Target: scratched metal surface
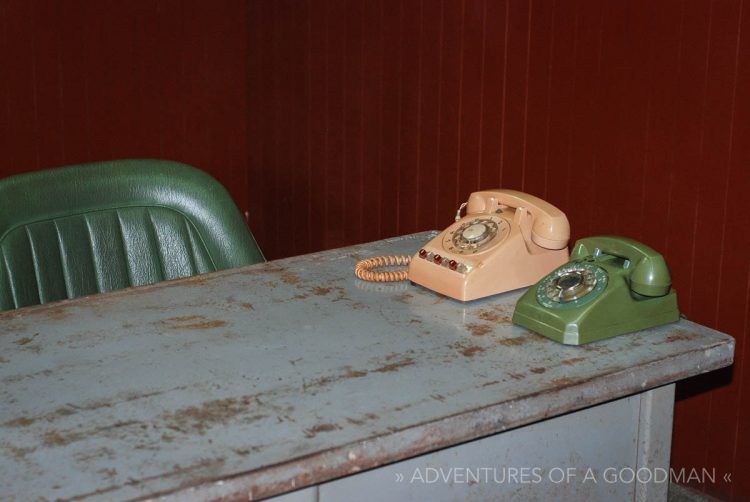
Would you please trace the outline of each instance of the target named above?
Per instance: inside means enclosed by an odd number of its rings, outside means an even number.
[[[182,500],[217,498],[242,500],[273,495],[513,427],[728,365],[732,362],[734,343],[730,337],[686,321],[581,347],[565,347],[512,325],[509,320],[519,293],[510,293],[463,305],[412,285],[375,285],[358,282],[350,271],[358,258],[387,253],[413,253],[430,235],[422,234],[300,257],[178,281],[0,314],[0,500],[69,499],[124,499],[160,496]]]

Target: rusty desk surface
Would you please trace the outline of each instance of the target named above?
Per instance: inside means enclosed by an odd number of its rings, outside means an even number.
[[[414,252],[430,236],[425,233],[150,286],[0,314],[0,500],[73,499],[123,499],[160,496],[188,499],[265,497],[402,459],[726,366],[733,362],[733,338],[686,321],[579,347],[563,346],[509,323],[518,291],[463,305],[411,284],[374,285],[354,279],[351,268],[359,257]]]

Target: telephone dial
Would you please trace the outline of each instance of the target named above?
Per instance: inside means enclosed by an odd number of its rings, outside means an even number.
[[[567,244],[570,230],[567,218],[559,209],[535,196],[513,190],[499,189],[472,193],[466,203],[462,204],[457,213],[455,222],[428,243],[413,256],[396,256],[376,257],[360,261],[355,268],[355,273],[360,279],[378,282],[408,280],[457,300],[468,301],[528,286],[568,260]],[[374,271],[373,268],[395,266],[408,264],[408,270],[386,271]],[[461,212],[465,206],[466,214],[461,218]]]
[[[578,345],[679,320],[676,292],[671,287],[671,275],[663,257],[650,247],[631,239],[612,236],[599,236],[582,239],[576,242],[569,262],[553,271],[528,290],[517,303],[513,316],[513,322],[564,344]]]

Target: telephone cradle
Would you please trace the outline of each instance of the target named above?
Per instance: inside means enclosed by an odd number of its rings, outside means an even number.
[[[671,287],[671,276],[662,256],[651,248],[634,240],[616,236],[601,236],[582,239],[576,242],[569,262],[559,267],[526,291],[517,304],[512,319],[514,323],[564,344],[579,345],[659,325],[677,321],[680,315],[676,292]]]

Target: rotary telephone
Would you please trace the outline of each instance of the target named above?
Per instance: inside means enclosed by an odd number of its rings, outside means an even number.
[[[582,239],[575,244],[570,262],[556,269],[528,290],[517,303],[513,316],[513,322],[564,344],[578,345],[679,320],[676,292],[671,287],[671,275],[663,257],[653,249],[632,239],[610,236],[599,236]]]
[[[355,268],[355,273],[359,279],[378,282],[408,280],[457,300],[468,301],[528,286],[568,260],[569,223],[564,213],[552,205],[532,195],[513,190],[499,189],[472,193],[467,201],[458,208],[455,222],[426,244],[413,256],[391,256],[370,258],[360,261]],[[408,264],[408,270],[386,271],[374,271],[373,268],[398,266]],[[461,218],[461,212],[466,207],[466,215]]]

